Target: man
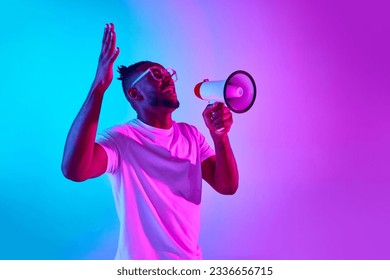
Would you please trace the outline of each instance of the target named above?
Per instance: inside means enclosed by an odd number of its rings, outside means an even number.
[[[79,182],[107,173],[111,181],[120,223],[120,235],[116,259],[201,259],[201,252],[198,243],[202,178],[221,194],[234,194],[238,187],[238,173],[235,159],[229,142],[228,133],[232,124],[232,115],[229,109],[221,103],[206,107],[203,113],[203,117],[213,139],[215,152],[210,147],[201,133],[194,127],[185,123],[177,123],[172,120],[172,112],[179,107],[174,81],[176,75],[174,70],[166,69],[159,64],[151,62],[139,62],[129,67],[121,66],[119,70],[125,95],[137,114],[137,118],[125,124],[114,127],[100,134],[97,141],[97,127],[103,96],[113,77],[113,64],[119,53],[113,24],[108,24],[105,28],[96,76],[86,100],[74,121],[67,137],[63,156],[62,169],[64,176],[71,180]]]

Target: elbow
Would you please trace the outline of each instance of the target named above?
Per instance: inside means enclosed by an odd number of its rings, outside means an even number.
[[[237,192],[239,185],[239,179],[238,174],[235,176],[233,176],[229,178],[226,178],[226,180],[222,182],[221,186],[221,190],[223,190],[223,193],[221,194],[228,195],[233,195]]]
[[[86,180],[86,178],[85,177],[80,175],[75,172],[70,168],[68,167],[63,163],[61,167],[61,170],[64,177],[72,181],[77,182],[82,182]]]
[[[214,189],[218,192],[223,195],[233,195],[237,192],[238,188],[238,182],[237,184],[225,185],[214,186]]]
[[[74,182],[81,182],[86,181],[86,179],[81,177],[74,176],[72,175],[64,174],[64,177]]]
[[[238,188],[238,184],[236,185],[230,186],[224,194],[227,195],[233,195],[237,192]]]

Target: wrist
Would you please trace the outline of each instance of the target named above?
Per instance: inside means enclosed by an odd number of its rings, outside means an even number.
[[[229,138],[227,134],[225,134],[219,135],[215,133],[211,133],[211,136],[213,141],[215,145],[222,144],[222,145],[224,144],[228,144],[229,142]]]

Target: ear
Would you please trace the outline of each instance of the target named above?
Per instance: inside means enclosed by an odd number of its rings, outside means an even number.
[[[142,99],[142,96],[136,88],[129,88],[127,92],[128,96],[132,99],[134,100],[138,100]]]

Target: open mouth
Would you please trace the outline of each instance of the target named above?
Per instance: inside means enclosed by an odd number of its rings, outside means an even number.
[[[175,95],[175,88],[170,86],[170,87],[165,88],[162,92],[163,94],[174,93]]]

